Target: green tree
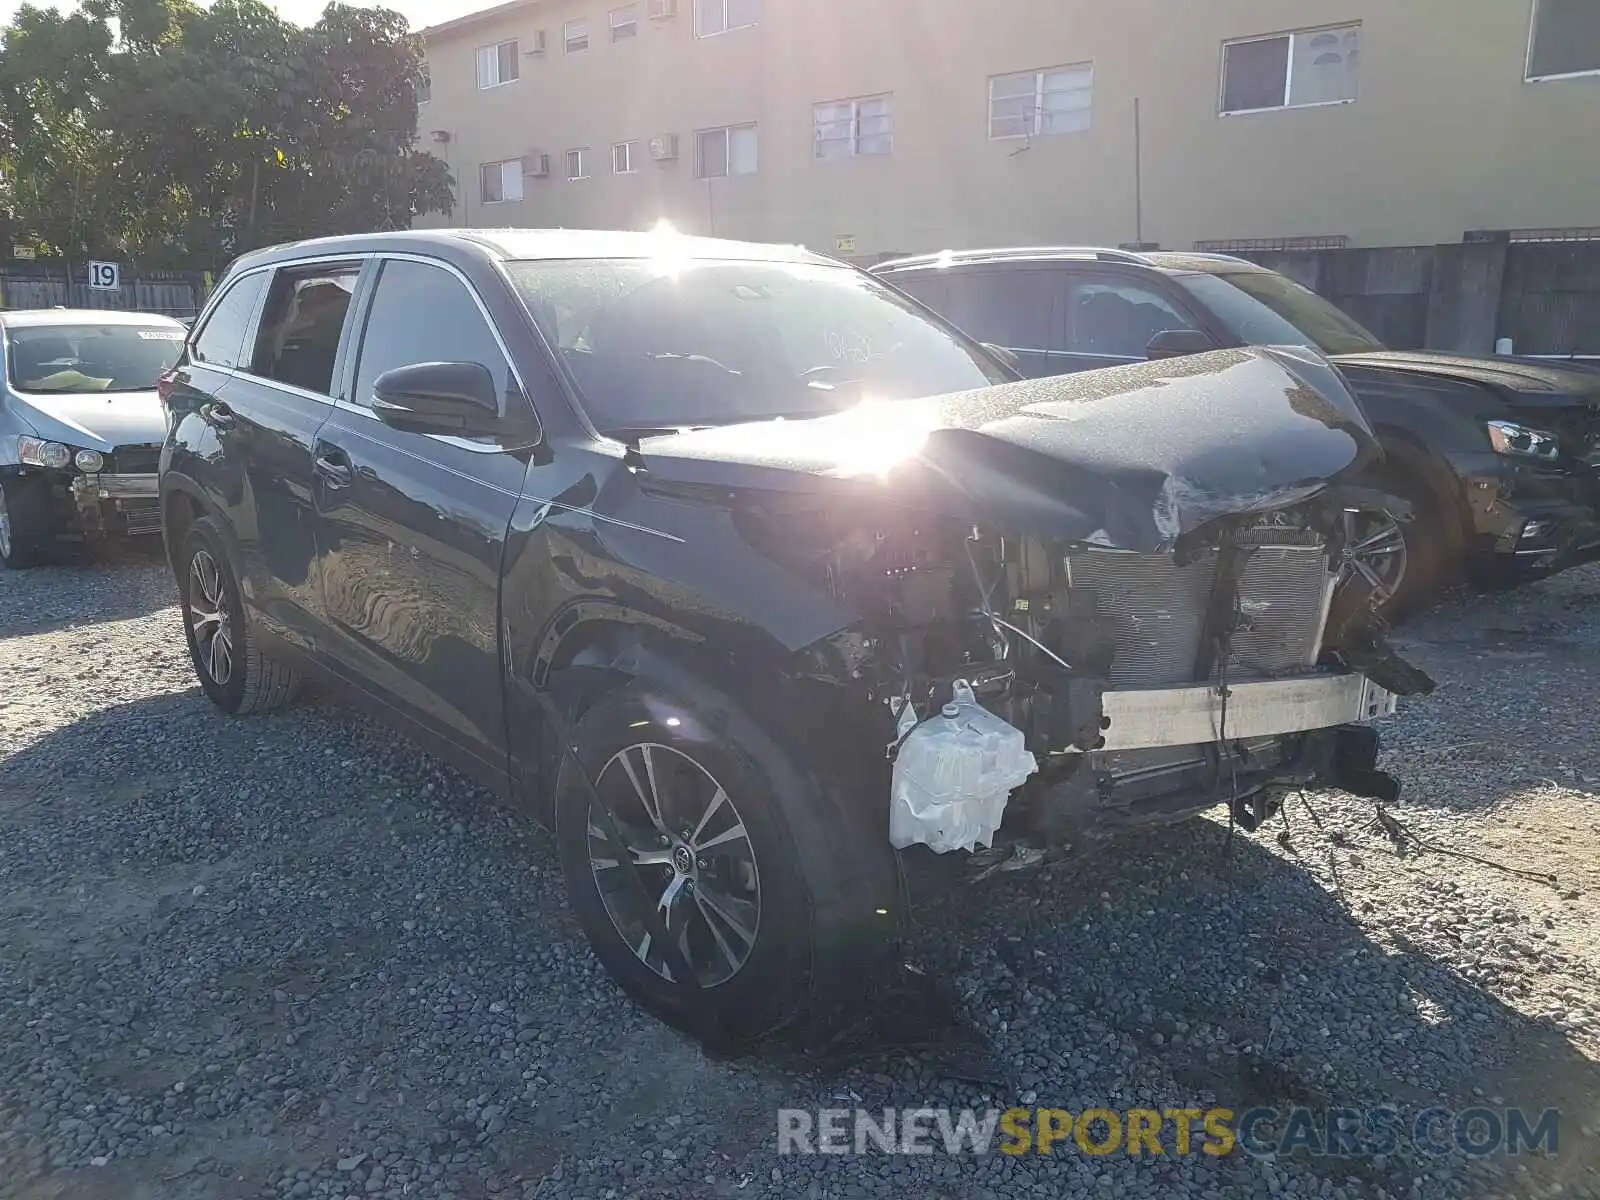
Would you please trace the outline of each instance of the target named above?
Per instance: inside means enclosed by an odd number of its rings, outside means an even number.
[[[24,7],[0,44],[0,166],[6,178],[0,200],[15,227],[60,250],[119,252],[150,265],[216,264],[257,245],[322,234],[407,227],[416,215],[450,208],[452,183],[442,161],[414,148],[420,47],[399,13],[332,4],[309,30],[284,21],[258,0],[221,0],[206,9],[185,0],[84,0],[81,10],[66,16]]]

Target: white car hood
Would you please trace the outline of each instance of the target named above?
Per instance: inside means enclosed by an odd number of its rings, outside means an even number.
[[[146,391],[106,393],[7,393],[6,406],[39,437],[81,448],[110,451],[119,445],[159,444],[164,440],[166,431],[164,411],[157,392],[153,389]]]

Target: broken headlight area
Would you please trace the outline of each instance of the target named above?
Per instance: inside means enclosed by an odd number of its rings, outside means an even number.
[[[1361,577],[1345,571],[1340,501],[1332,497],[1285,509],[1212,521],[1157,552],[1135,552],[1094,541],[1056,543],[887,510],[871,513],[833,507],[750,517],[754,538],[862,617],[859,623],[809,649],[806,671],[865,698],[891,767],[891,839],[898,847],[923,843],[938,852],[1022,845],[1047,852],[1079,839],[1183,818],[1222,802],[1249,828],[1272,814],[1285,791],[1321,784],[1392,800],[1399,785],[1375,767],[1376,735],[1357,724],[1394,712],[1396,695],[1430,691],[1433,682],[1386,647]]]

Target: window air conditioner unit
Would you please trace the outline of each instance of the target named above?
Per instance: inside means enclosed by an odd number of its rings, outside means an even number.
[[[672,161],[678,157],[678,138],[676,134],[665,134],[652,137],[649,142],[649,152],[652,159],[658,161]]]
[[[545,54],[547,43],[547,34],[545,30],[541,29],[535,31],[531,39],[530,48],[525,52],[525,56],[536,56]]]
[[[674,17],[677,12],[677,0],[647,0],[647,15],[649,19],[658,20]]]
[[[528,177],[539,178],[549,177],[550,169],[549,154],[534,152],[525,155],[522,160],[523,166],[523,174]]]

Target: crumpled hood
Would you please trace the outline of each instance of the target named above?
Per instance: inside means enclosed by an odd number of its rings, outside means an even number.
[[[160,444],[166,435],[165,417],[157,392],[149,391],[108,393],[8,394],[6,404],[39,437],[77,447],[107,452],[119,445]]]
[[[1512,403],[1520,400],[1543,406],[1566,401],[1600,409],[1600,373],[1556,362],[1547,363],[1507,357],[1477,357],[1418,351],[1385,351],[1334,356],[1331,361],[1358,381],[1362,370],[1443,377],[1492,387]]]
[[[764,421],[644,439],[638,448],[644,484],[739,489],[858,491],[862,503],[917,505],[956,518],[1049,538],[1093,541],[1134,550],[1155,551],[1185,532],[1225,515],[1271,510],[1304,501],[1369,461],[1378,452],[1369,427],[1337,373],[1312,350],[1248,348],[1016,383],[914,400],[873,403],[814,419]]]

